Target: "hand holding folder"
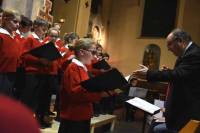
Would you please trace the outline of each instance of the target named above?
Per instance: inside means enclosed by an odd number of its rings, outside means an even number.
[[[52,61],[57,59],[61,57],[62,57],[58,50],[55,46],[53,42],[48,42],[48,43],[34,49],[28,52],[30,53],[30,54],[36,57],[41,58],[48,59],[46,60]]]
[[[112,90],[119,88],[127,87],[128,83],[122,74],[116,69],[113,69],[109,71],[95,77],[89,79],[85,81],[81,82],[81,86],[90,92],[98,92]]]

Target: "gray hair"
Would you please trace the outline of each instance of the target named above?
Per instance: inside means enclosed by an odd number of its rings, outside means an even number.
[[[172,33],[175,41],[179,42],[183,42],[190,43],[188,42],[192,41],[192,39],[190,35],[186,32],[181,29],[175,29],[170,33]]]
[[[57,28],[53,27],[48,30],[48,34],[49,34],[53,31],[57,31],[58,35],[60,32]]]

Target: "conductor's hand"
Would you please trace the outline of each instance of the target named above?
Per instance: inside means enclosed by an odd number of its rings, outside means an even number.
[[[165,108],[161,108],[160,112],[161,110],[161,112],[165,112],[166,109]]]
[[[164,65],[163,65],[161,70],[163,71],[166,70],[170,70],[170,68]]]
[[[40,65],[48,67],[52,65],[52,62],[44,58],[41,58],[39,59]]]
[[[134,76],[139,79],[146,79],[147,71],[149,70],[148,67],[145,66],[141,64],[139,64],[140,67],[141,68],[133,72],[132,76]]]
[[[107,92],[103,91],[101,92],[100,93],[100,94],[102,98],[109,97],[109,94]]]
[[[111,68],[110,68],[106,70],[104,69],[100,69],[101,72],[104,73],[109,71],[113,69]]]

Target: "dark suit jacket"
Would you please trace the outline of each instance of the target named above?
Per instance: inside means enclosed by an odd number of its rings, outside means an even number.
[[[173,70],[157,71],[148,71],[147,73],[147,77],[148,81],[166,81],[170,83],[170,92],[166,101],[166,112],[165,114],[167,127],[170,129],[180,130],[190,119],[195,119],[200,120],[200,47],[193,43],[186,51],[183,56],[178,58],[176,62],[175,66]]]

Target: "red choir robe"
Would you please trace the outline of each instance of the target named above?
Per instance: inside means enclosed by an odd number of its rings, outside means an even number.
[[[0,56],[1,54],[0,61],[0,73],[5,73],[16,72],[16,67],[17,69],[19,59],[21,52],[21,48],[19,43],[17,39],[13,38],[15,37],[9,33],[6,29],[0,28]]]
[[[57,75],[58,73],[59,68],[60,70],[61,64],[61,59],[58,59],[53,61],[51,66],[48,68],[48,72],[47,73],[51,75]],[[55,46],[58,50],[61,54],[61,46],[63,45],[61,40],[59,39],[57,39],[54,44],[55,44]],[[43,40],[43,44],[45,44],[49,42],[50,40],[51,42],[51,38],[52,37],[48,36]]]
[[[60,115],[61,119],[79,121],[86,120],[90,120],[93,114],[93,107],[92,103],[100,100],[101,98],[99,94],[95,93],[91,93],[87,91],[82,87],[80,85],[81,82],[85,80],[89,79],[89,77],[87,72],[87,68],[79,61],[77,59],[73,59],[71,65],[70,63],[64,73],[63,87],[61,90],[61,110]]]
[[[15,38],[18,40],[19,40],[20,44],[24,44],[23,43],[26,39],[24,35],[18,30],[17,29],[14,33]]]
[[[28,73],[45,73],[47,68],[44,68],[46,67],[40,65],[40,61],[39,58],[35,57],[28,53],[31,50],[35,48],[39,47],[43,45],[42,40],[40,40],[40,38],[34,33],[32,33],[32,34],[28,36],[26,40],[24,41],[23,48],[23,53],[22,58],[21,58],[25,68],[27,74]]]
[[[0,117],[1,118],[0,131],[2,133],[40,133],[40,130],[39,125],[35,118],[33,117],[33,113],[22,104],[19,102],[4,96],[0,96]]]
[[[63,56],[61,60],[60,61],[61,71],[63,71],[64,72],[72,59],[76,57],[75,56],[74,51],[72,51],[64,46],[61,48],[61,53]]]

